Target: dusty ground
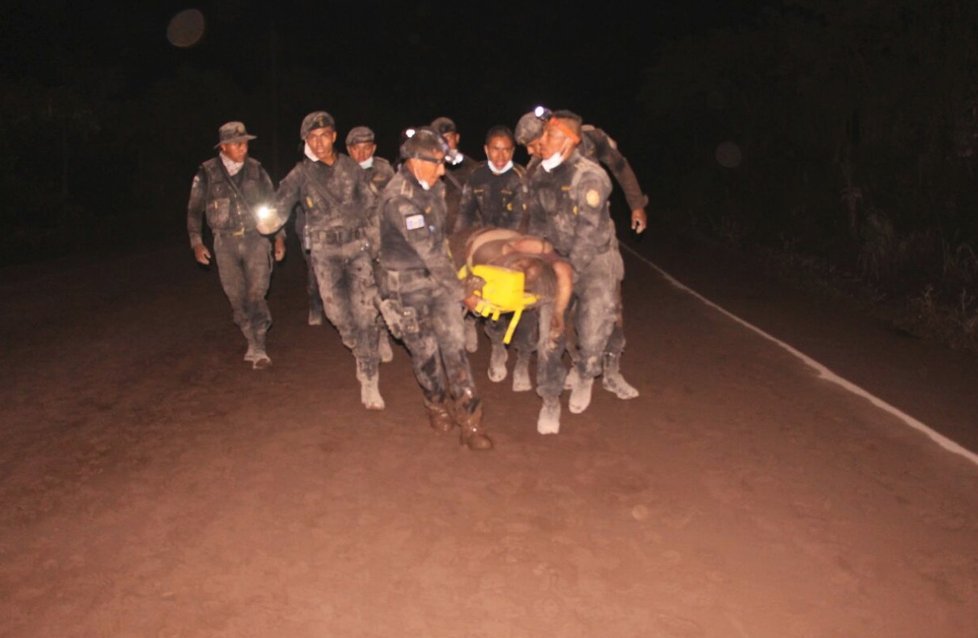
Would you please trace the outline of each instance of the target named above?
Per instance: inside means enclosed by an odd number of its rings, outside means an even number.
[[[198,270],[182,242],[139,254],[0,270],[0,395],[3,407],[0,461],[0,637],[539,637],[861,637],[978,636],[978,468],[855,395],[819,379],[797,359],[671,286],[632,255],[625,258],[629,346],[624,368],[643,396],[625,403],[598,389],[585,414],[564,416],[560,435],[543,437],[534,432],[538,399],[485,379],[486,343],[474,360],[497,450],[474,454],[429,431],[404,350],[382,369],[383,412],[367,413],[360,407],[352,360],[331,328],[305,326],[301,261],[295,253],[276,274],[269,302],[277,321],[270,337],[271,370],[256,373],[247,366],[215,273]],[[921,411],[913,416],[969,442],[975,441],[974,364],[924,347],[826,307],[756,278],[742,279],[715,254],[692,260],[693,248],[644,240],[638,246],[727,300],[842,374],[850,370]]]

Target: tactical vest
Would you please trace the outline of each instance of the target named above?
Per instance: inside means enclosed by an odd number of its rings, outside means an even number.
[[[260,163],[247,157],[244,165],[236,177],[230,177],[224,168],[221,160],[219,156],[201,164],[207,179],[206,204],[206,216],[208,225],[216,233],[235,233],[255,230],[256,224],[252,209],[261,205],[263,196],[262,171]],[[243,201],[229,181],[240,177],[238,189],[247,201]]]

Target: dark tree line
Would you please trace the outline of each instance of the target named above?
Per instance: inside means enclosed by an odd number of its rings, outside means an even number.
[[[932,286],[931,290],[956,296],[961,304],[973,304],[978,275],[978,183],[978,4],[964,0],[866,0],[858,3],[830,0],[784,0],[781,6],[764,10],[751,25],[672,41],[664,47],[646,74],[640,102],[646,115],[643,136],[660,147],[654,191],[686,222],[732,241],[811,255],[858,273],[882,286]],[[723,167],[716,158],[719,144],[733,141],[743,154],[738,167]]]

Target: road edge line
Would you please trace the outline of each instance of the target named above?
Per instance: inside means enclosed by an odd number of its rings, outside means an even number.
[[[732,320],[782,348],[816,371],[821,378],[836,384],[856,395],[866,399],[875,406],[895,416],[909,426],[923,433],[947,451],[961,456],[978,466],[978,455],[934,430],[925,424],[871,393],[837,374],[824,365],[788,344],[771,335],[715,303],[682,283],[659,266],[629,246],[622,243],[624,249],[656,271],[673,286],[683,291]]]

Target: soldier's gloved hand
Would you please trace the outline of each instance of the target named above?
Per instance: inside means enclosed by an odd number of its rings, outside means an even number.
[[[204,244],[198,244],[193,247],[195,260],[202,265],[209,265],[211,257],[211,253]]]
[[[274,242],[274,248],[273,252],[275,261],[280,263],[284,258],[286,254],[286,245],[285,238],[281,236],[276,236]]]
[[[631,216],[631,229],[637,234],[643,233],[647,227],[647,216],[645,210],[640,208],[632,211]]]

